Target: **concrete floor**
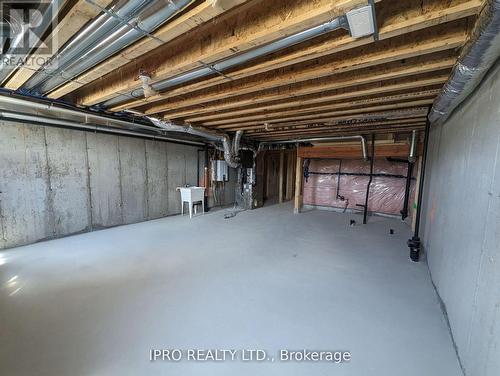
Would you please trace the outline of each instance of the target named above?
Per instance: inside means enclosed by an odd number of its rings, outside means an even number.
[[[72,376],[131,375],[356,375],[454,376],[462,374],[425,263],[410,263],[405,243],[410,230],[398,220],[371,218],[368,225],[348,226],[349,218],[361,220],[360,216],[312,210],[295,216],[289,203],[241,213],[225,221],[222,210],[192,219],[178,216],[69,237],[0,252],[0,375]],[[149,362],[150,348],[211,349],[265,349],[275,362]],[[352,353],[352,361],[342,364],[323,362],[281,362],[276,358],[279,349],[343,350]],[[395,235],[389,236],[389,228],[395,229]]]

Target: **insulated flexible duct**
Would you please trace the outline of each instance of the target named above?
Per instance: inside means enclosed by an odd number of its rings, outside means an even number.
[[[229,134],[227,134],[199,127],[194,127],[190,125],[181,125],[151,117],[147,117],[153,124],[162,129],[169,131],[186,133],[202,137],[211,141],[222,143],[224,154],[224,158],[228,165],[233,168],[239,167],[240,163],[238,155],[240,146],[240,142],[243,131],[237,131],[232,143]]]
[[[429,116],[430,123],[442,123],[446,121],[454,110],[469,96],[480,83],[487,72],[500,56],[500,0],[488,0],[478,19],[472,36],[467,44],[464,48],[453,70],[449,80],[444,86],[442,91],[434,103]]]

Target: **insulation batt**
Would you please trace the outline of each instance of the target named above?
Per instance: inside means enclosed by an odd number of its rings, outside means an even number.
[[[344,196],[345,202],[337,198],[337,175],[322,175],[310,174],[307,183],[304,179],[303,196],[304,204],[322,206],[329,206],[343,209],[348,201],[348,209],[362,209],[357,204],[364,205],[367,185],[369,181],[369,176],[354,176],[344,175],[340,176],[339,195]],[[406,180],[402,178],[382,177],[373,177],[371,185],[368,206],[369,211],[386,214],[399,215],[403,207],[405,191]],[[374,174],[389,174],[406,176],[407,170],[407,163],[390,162],[385,159],[376,159],[374,163]],[[338,173],[340,160],[324,159],[314,159],[310,161],[309,171],[320,173]],[[362,160],[342,160],[341,173],[370,173],[370,163]],[[411,186],[409,202],[409,209],[411,212],[415,191],[415,179]]]

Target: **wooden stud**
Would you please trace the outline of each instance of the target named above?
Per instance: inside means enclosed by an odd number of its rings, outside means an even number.
[[[297,153],[296,162],[295,189],[294,212],[296,214],[300,213],[302,206],[303,197],[302,196],[302,189],[303,167],[303,160]]]
[[[278,190],[279,188],[278,195],[278,199],[279,203],[283,203],[284,200],[283,197],[284,186],[283,188],[284,180],[284,160],[285,154],[283,148],[281,151],[280,149],[279,164],[279,177]]]

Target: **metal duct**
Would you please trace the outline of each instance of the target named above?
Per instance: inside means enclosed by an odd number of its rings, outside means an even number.
[[[278,144],[287,144],[309,142],[336,141],[347,140],[360,140],[361,143],[363,159],[366,161],[369,159],[368,155],[366,139],[363,135],[358,135],[356,136],[339,136],[329,137],[315,138],[299,139],[282,141],[262,142],[259,144],[258,153],[262,150],[265,145]]]
[[[487,5],[483,9],[478,19],[472,36],[467,44],[464,48],[456,64],[448,81],[443,88],[443,90],[435,101],[429,115],[429,120],[433,123],[442,123],[448,119],[451,114],[474,90],[480,83],[487,72],[500,56],[500,0],[489,0]]]
[[[194,127],[190,125],[180,125],[169,121],[165,121],[152,117],[147,117],[153,124],[162,129],[169,131],[186,133],[202,137],[212,141],[222,143],[225,160],[230,167],[235,168],[239,167],[240,163],[238,155],[240,142],[243,131],[237,131],[232,143],[229,134],[222,133],[212,130],[200,127]]]
[[[43,103],[12,96],[0,95],[0,106],[4,104],[7,109],[14,108],[19,109],[23,107],[30,109],[36,110],[40,112],[53,113],[63,116],[83,117],[87,120],[92,119],[99,122],[103,122],[107,125],[113,125],[138,128],[150,130],[150,131],[155,129],[150,126],[118,119],[88,112],[80,111],[56,106],[52,103]]]
[[[418,137],[418,132],[417,130],[413,130],[412,133],[410,147],[409,155],[408,160],[410,163],[414,163],[416,160],[417,149]]]
[[[35,91],[33,90],[54,75],[60,73],[81,55],[86,53],[121,27],[125,22],[129,22],[132,18],[146,6],[150,4],[152,0],[120,0],[108,9],[117,17],[112,17],[104,12],[81,31],[59,52],[52,59],[51,66],[56,68],[44,67],[29,79],[21,88]]]
[[[192,145],[203,146],[204,144],[200,142],[179,140],[159,135],[148,134],[141,132],[130,130],[121,129],[98,125],[88,124],[70,120],[65,120],[37,115],[33,115],[0,109],[0,119],[24,122],[32,124],[39,124],[57,126],[78,130],[93,131],[114,134],[139,137],[145,138],[179,143]]]
[[[172,87],[210,75],[215,73],[220,74],[224,71],[247,62],[251,60],[277,51],[308,40],[340,28],[346,25],[345,16],[341,16],[325,23],[283,38],[240,54],[220,61],[216,63],[187,72],[174,77],[162,80],[152,84],[153,89],[157,91],[163,91],[168,88]],[[144,90],[140,88],[127,95],[122,94],[100,104],[107,108],[116,106],[125,102],[131,99],[136,99],[144,95]]]
[[[16,24],[13,22],[9,26],[8,33],[10,34],[14,28],[19,27],[15,38],[12,39],[8,50],[2,56],[0,63],[0,83],[2,83],[8,78],[18,65],[16,64],[5,64],[5,62],[14,59],[17,61],[21,60],[25,57],[13,52],[18,48],[22,48],[23,44],[25,41],[25,35],[28,31],[28,46],[34,46],[37,44],[35,38],[37,38],[45,33],[54,20],[52,16],[57,16],[61,6],[64,2],[64,0],[52,0],[49,4],[41,2],[38,9],[40,13],[35,13],[35,17],[40,15],[41,19],[33,19],[29,22],[38,26],[32,30],[24,23]]]
[[[71,78],[75,77],[101,62],[126,47],[145,36],[152,32],[158,27],[184,8],[190,4],[193,0],[161,0],[162,7],[158,10],[150,7],[145,7],[141,8],[141,12],[132,24],[128,23],[124,24],[111,34],[106,36],[95,45],[87,52],[79,55],[57,75],[53,75],[42,84],[34,89],[41,93],[47,93],[59,86]]]

